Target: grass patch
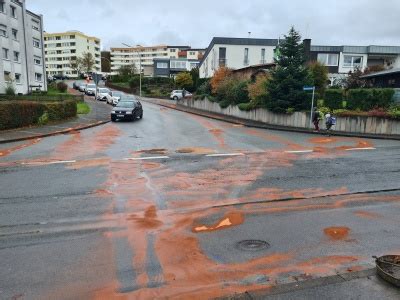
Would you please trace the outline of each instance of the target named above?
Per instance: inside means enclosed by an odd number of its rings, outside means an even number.
[[[90,108],[87,103],[82,102],[78,102],[77,105],[77,113],[80,114],[88,114],[90,112]]]

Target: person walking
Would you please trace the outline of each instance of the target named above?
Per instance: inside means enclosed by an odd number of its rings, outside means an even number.
[[[330,112],[328,112],[325,116],[325,117],[326,130],[328,134],[329,136],[332,128],[336,123],[336,118],[332,116]]]
[[[314,125],[314,132],[319,132],[320,128],[319,127],[319,123],[321,119],[321,114],[316,106],[314,109],[312,120],[312,121]]]

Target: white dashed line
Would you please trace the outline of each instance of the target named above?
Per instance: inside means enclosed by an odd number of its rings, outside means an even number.
[[[59,164],[76,163],[76,160],[71,160],[67,161],[60,161],[44,162],[36,162],[20,163],[23,165],[46,165]]]
[[[311,153],[315,151],[311,150],[297,150],[295,151],[285,151],[285,153],[294,153],[292,154],[301,153]]]
[[[209,154],[205,156],[208,157],[219,157],[234,156],[243,156],[246,154],[240,153],[227,153],[225,154]]]
[[[346,149],[346,151],[352,151],[367,150],[376,150],[376,148],[372,147],[366,147],[364,148],[354,148]]]
[[[155,156],[153,157],[146,157],[130,158],[126,158],[123,160],[127,160],[129,161],[134,160],[132,161],[141,160],[145,160],[160,159],[167,159],[170,157],[166,156]]]

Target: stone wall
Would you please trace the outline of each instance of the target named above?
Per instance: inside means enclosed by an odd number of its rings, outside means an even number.
[[[250,111],[242,111],[236,106],[230,106],[224,109],[220,107],[218,103],[207,100],[200,100],[187,99],[179,101],[179,104],[188,107],[205,111],[217,113],[242,119],[251,120],[273,125],[289,127],[305,128],[313,128],[310,124],[310,113],[298,112],[291,114],[277,114],[261,108]],[[400,120],[395,120],[373,117],[337,117],[337,123],[333,130],[340,132],[370,134],[395,135],[400,135]]]

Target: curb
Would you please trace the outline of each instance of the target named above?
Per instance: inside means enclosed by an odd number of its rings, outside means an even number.
[[[44,134],[40,134],[32,136],[28,136],[24,137],[11,139],[5,140],[0,140],[0,144],[4,144],[9,143],[21,141],[33,139],[48,137],[57,135],[66,134],[75,131],[79,131],[90,128],[102,125],[110,122],[110,120],[103,120],[105,121],[100,121],[82,126],[53,132]]]
[[[185,112],[217,120],[228,122],[230,123],[243,125],[248,127],[266,129],[282,131],[304,133],[316,135],[323,135],[326,133],[324,131],[318,132],[311,131],[313,130],[294,127],[289,127],[269,124],[240,118],[202,110],[188,107],[179,104],[171,105],[159,103],[157,99],[152,100],[148,98],[149,99],[142,99],[140,100],[150,103]],[[377,139],[394,140],[400,140],[400,136],[387,135],[371,134],[365,134],[335,131],[331,131],[331,135],[338,136],[350,137],[369,138]]]

